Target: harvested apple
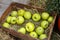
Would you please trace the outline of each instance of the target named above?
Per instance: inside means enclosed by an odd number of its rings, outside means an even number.
[[[43,12],[42,15],[42,19],[48,19],[49,15],[49,13],[45,12]]]
[[[30,19],[31,17],[31,13],[28,11],[27,10],[24,14],[24,18],[26,19]]]
[[[29,22],[28,22],[25,27],[26,27],[26,29],[28,32],[32,32],[33,31],[35,27],[33,23]]]
[[[33,13],[32,19],[35,21],[39,21],[41,18],[40,14],[36,13],[34,15]]]
[[[8,16],[6,20],[8,24],[9,23],[11,22],[11,16]]]
[[[18,9],[18,16],[24,16],[25,10],[24,9],[20,9],[19,11]]]
[[[47,20],[46,22],[45,20],[41,22],[41,27],[46,29],[47,28],[49,24]]]
[[[48,37],[47,36],[46,34],[41,34],[39,37],[40,40],[43,40]]]
[[[6,28],[10,28],[10,24],[9,24],[6,22],[4,22],[2,26]]]
[[[11,20],[11,24],[15,24],[16,22],[17,17],[16,19],[16,17],[12,17]]]
[[[53,17],[51,15],[48,19],[48,21],[50,24],[53,20]]]
[[[11,14],[11,16],[15,17],[16,15],[17,17],[17,11],[12,11]]]
[[[22,16],[18,16],[17,19],[17,24],[21,24],[24,23],[24,18]]]
[[[31,32],[29,35],[34,38],[37,38],[38,36],[36,32]]]
[[[44,29],[43,28],[39,26],[39,27],[36,28],[36,32],[39,36],[40,35],[44,33]]]
[[[19,32],[23,34],[26,34],[26,30],[23,26],[22,28],[18,29],[18,33]]]

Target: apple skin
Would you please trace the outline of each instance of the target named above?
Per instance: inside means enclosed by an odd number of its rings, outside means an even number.
[[[41,22],[41,27],[46,29],[47,28],[49,24],[47,20],[46,22],[45,20]]]
[[[49,13],[45,12],[43,12],[42,15],[42,19],[48,19],[49,15]]]
[[[39,27],[36,28],[36,32],[39,36],[40,35],[44,33],[44,29],[43,28],[39,26]]]
[[[32,32],[33,31],[35,27],[33,23],[29,22],[28,22],[25,27],[26,27],[27,32]]]
[[[18,16],[17,19],[17,24],[23,24],[24,22],[24,18],[22,16]]]
[[[36,32],[31,32],[29,35],[34,38],[37,38],[38,36]]]
[[[26,19],[30,19],[31,17],[31,13],[28,11],[27,10],[24,14],[24,18]]]
[[[8,16],[6,20],[8,24],[9,23],[11,22],[11,16]]]
[[[15,24],[16,22],[17,17],[16,19],[16,17],[12,17],[11,20],[11,24]]]
[[[4,22],[2,26],[6,28],[10,28],[10,26],[6,21],[5,24]]]
[[[11,16],[15,17],[16,15],[17,17],[17,11],[12,11],[11,14]]]
[[[53,20],[53,17],[51,15],[48,19],[48,21],[50,24]]]
[[[40,14],[36,13],[34,15],[33,13],[32,19],[35,21],[39,21],[41,18]]]
[[[41,34],[39,37],[40,40],[43,40],[48,37],[47,36],[46,34]]]
[[[25,10],[21,9],[19,10],[18,11],[18,15],[20,16],[24,16]]]
[[[18,33],[19,32],[23,34],[26,34],[26,30],[23,26],[22,28],[18,29]]]

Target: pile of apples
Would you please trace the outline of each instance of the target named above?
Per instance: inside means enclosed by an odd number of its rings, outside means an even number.
[[[11,14],[6,18],[6,21],[3,23],[3,27],[5,27],[5,28],[10,28],[12,26],[9,24],[16,25],[16,24],[21,26],[25,22],[25,20],[28,20],[28,22],[25,25],[24,27],[21,27],[16,31],[21,33],[24,34],[24,35],[28,33],[30,36],[34,38],[39,38],[40,40],[43,40],[44,39],[47,38],[47,34],[45,34],[45,29],[48,28],[49,25],[53,21],[53,17],[51,15],[50,16],[48,12],[43,12],[41,14],[40,13],[34,13],[33,14],[30,11],[27,11],[23,9],[19,9],[18,11],[12,11]],[[34,22],[40,22],[40,24],[37,27],[35,27],[35,24],[33,22],[29,22],[30,19],[32,19]],[[41,20],[42,20],[42,21]],[[41,22],[40,21],[41,21]]]

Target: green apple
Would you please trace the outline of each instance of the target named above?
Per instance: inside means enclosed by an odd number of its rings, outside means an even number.
[[[16,15],[17,17],[17,11],[12,11],[11,14],[11,16],[15,17]]]
[[[8,24],[9,23],[11,22],[11,16],[8,16],[6,20]]]
[[[50,24],[53,20],[53,17],[51,15],[48,19],[48,21]]]
[[[16,17],[12,17],[11,20],[11,24],[15,24],[16,22],[17,17],[16,19]]]
[[[39,26],[39,27],[36,28],[36,32],[39,36],[40,35],[44,33],[44,29],[43,28]]]
[[[24,14],[25,19],[30,19],[31,17],[31,13],[28,11],[27,10]]]
[[[34,38],[37,38],[38,36],[36,32],[31,32],[29,35]]]
[[[18,16],[17,19],[17,24],[21,24],[24,23],[24,18],[22,16]]]
[[[10,26],[6,21],[5,24],[4,22],[2,26],[6,28],[10,28]]]
[[[24,16],[25,10],[21,9],[19,10],[18,11],[18,15],[20,16]]]
[[[39,21],[41,18],[40,14],[36,13],[34,15],[33,13],[32,19],[35,21]]]
[[[18,29],[18,33],[19,32],[23,34],[26,34],[26,30],[23,26],[22,28]]]
[[[39,37],[40,40],[43,40],[48,37],[47,36],[46,34],[41,34]]]
[[[32,32],[33,31],[35,27],[33,23],[29,22],[28,22],[25,27],[26,27],[26,29],[28,32]]]
[[[49,24],[47,20],[46,22],[45,20],[41,22],[41,27],[45,28],[46,29],[47,28]]]
[[[49,13],[45,12],[43,12],[42,15],[42,19],[48,19],[49,15]]]

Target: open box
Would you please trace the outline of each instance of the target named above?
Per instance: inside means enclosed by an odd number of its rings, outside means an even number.
[[[27,5],[17,3],[13,2],[13,4],[12,2],[3,14],[0,19],[0,26],[1,26],[3,30],[16,37],[21,38],[25,40],[38,40],[40,39],[35,39],[31,37],[28,35],[24,35],[15,31],[16,30],[9,29],[2,27],[2,23],[5,21],[6,17],[10,14],[11,10],[16,10],[20,8],[25,9],[23,8],[31,9],[31,8],[39,10],[37,11],[40,12],[44,12],[45,10],[38,8]],[[48,38],[44,40],[50,40],[51,35],[54,25],[56,17],[57,16],[55,12],[52,12],[51,14],[54,18],[53,22],[51,23],[46,31],[49,31],[47,32]],[[52,13],[53,13],[53,14],[52,15]]]

